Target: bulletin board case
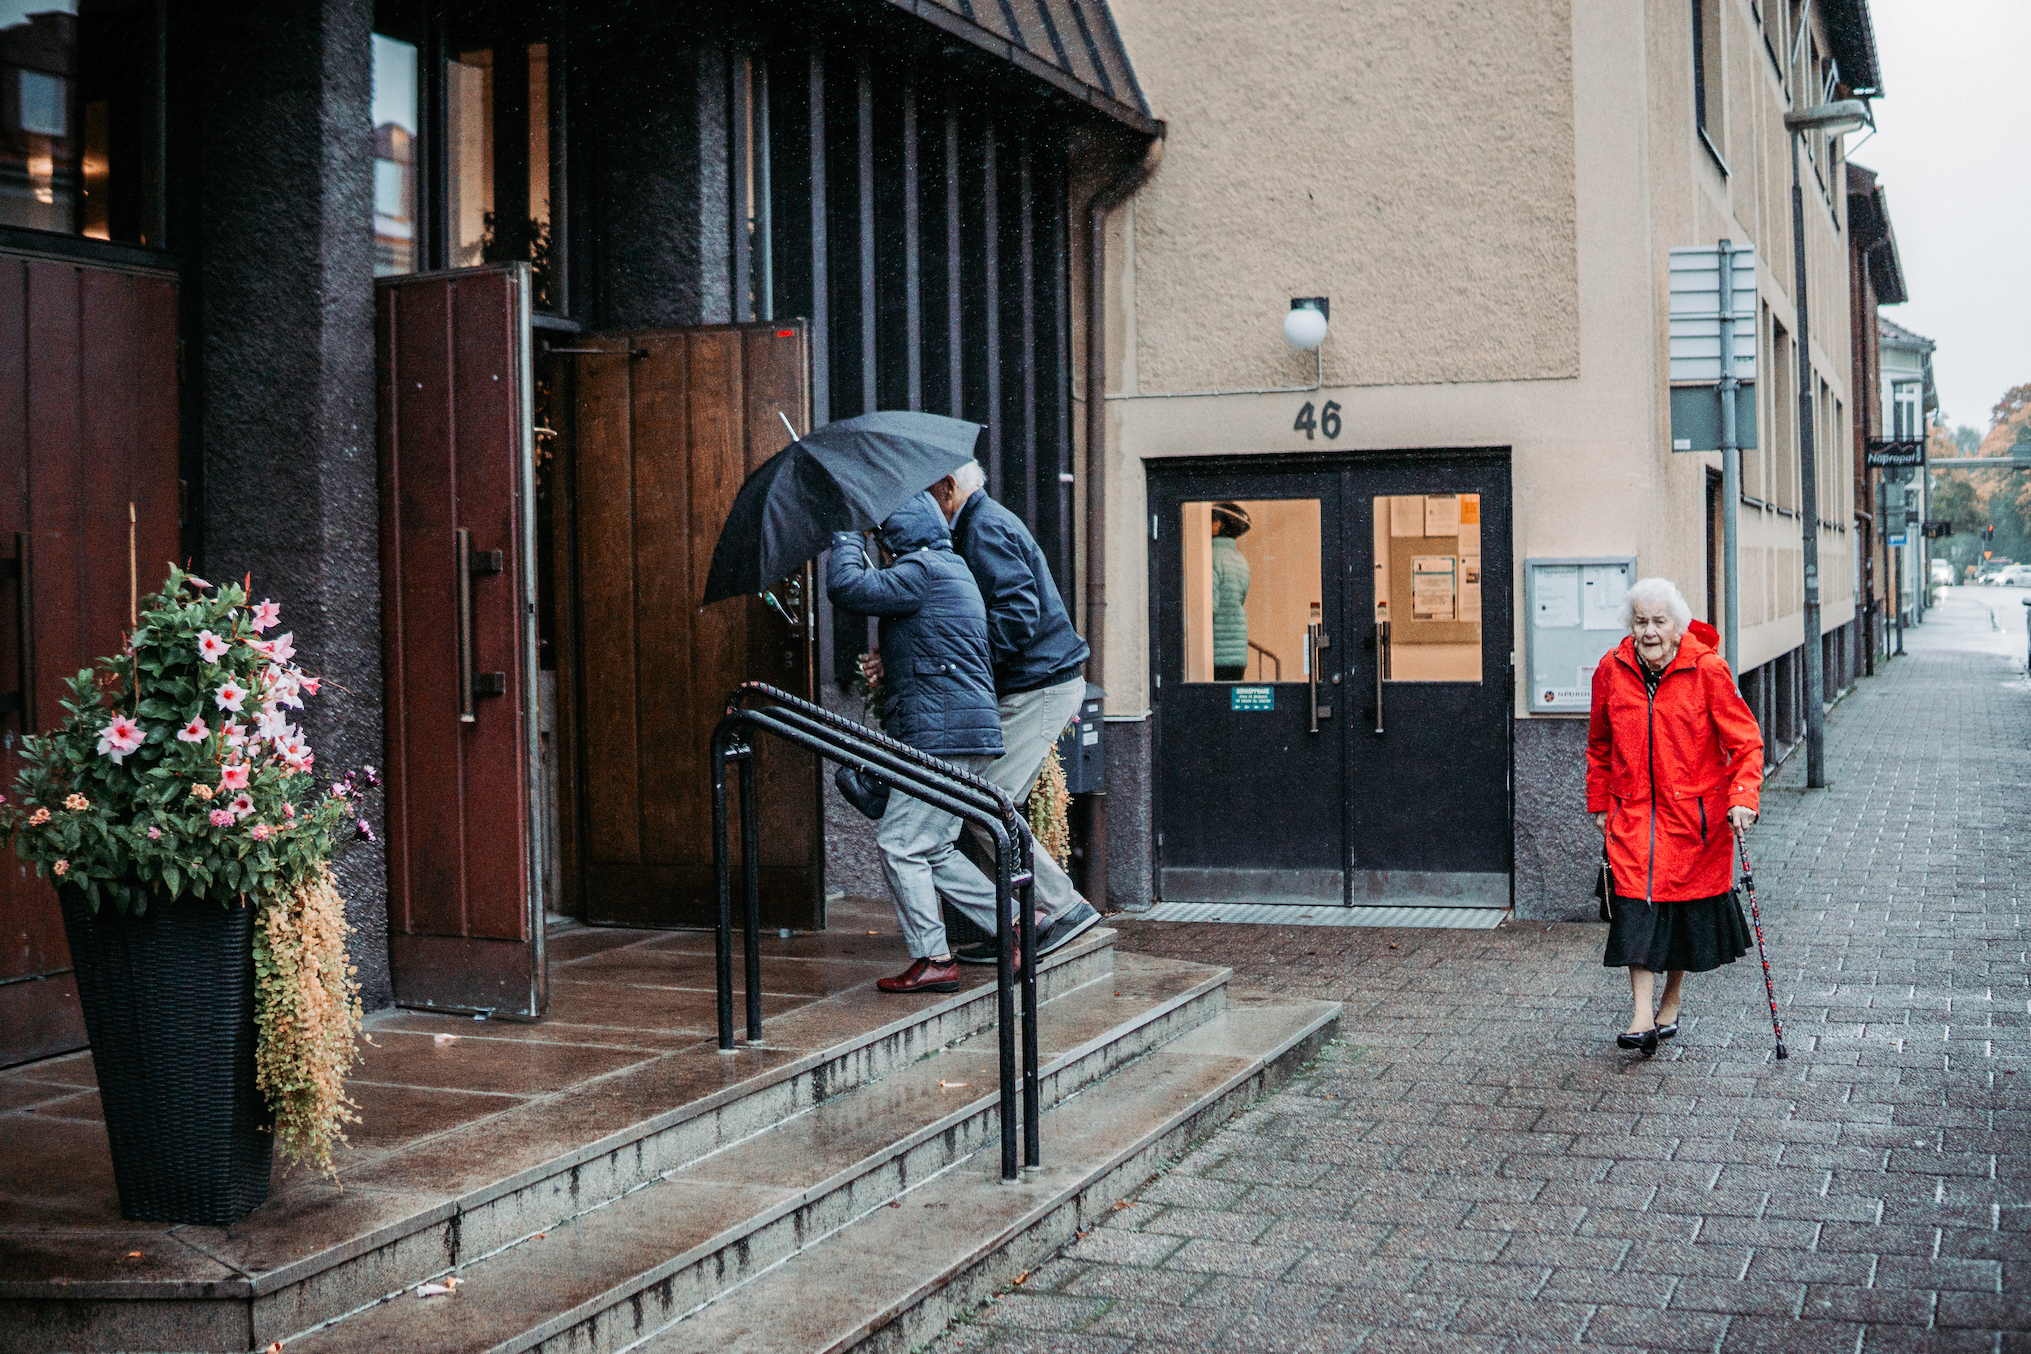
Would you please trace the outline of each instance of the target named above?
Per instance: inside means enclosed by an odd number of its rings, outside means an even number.
[[[1636,579],[1635,556],[1531,558],[1525,560],[1525,621],[1528,710],[1533,715],[1587,714],[1591,703],[1592,669],[1627,635],[1620,614],[1623,597]]]

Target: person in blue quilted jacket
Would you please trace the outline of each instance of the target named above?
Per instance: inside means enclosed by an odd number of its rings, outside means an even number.
[[[885,733],[979,775],[1004,752],[985,604],[972,572],[954,552],[945,516],[928,493],[919,493],[882,523],[879,541],[893,562],[876,568],[862,536],[844,532],[833,537],[827,593],[836,607],[879,619]],[[892,993],[957,991],[961,973],[946,938],[939,901],[941,892],[987,933],[997,930],[992,902],[983,905],[980,871],[956,849],[961,823],[955,816],[899,791],[891,793],[876,836],[884,869],[913,961],[904,973],[878,981],[879,990]]]

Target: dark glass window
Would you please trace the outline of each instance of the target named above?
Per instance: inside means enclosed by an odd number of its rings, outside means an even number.
[[[162,245],[160,14],[158,0],[0,0],[0,224],[141,244]]]
[[[376,33],[373,37],[373,92],[375,275],[399,274],[417,271],[420,263],[416,141],[419,127],[418,53],[415,45]]]

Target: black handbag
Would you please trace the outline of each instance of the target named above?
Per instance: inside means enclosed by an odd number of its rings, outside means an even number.
[[[1612,898],[1614,892],[1612,873],[1610,869],[1607,852],[1603,845],[1594,893],[1599,902],[1598,919],[1603,922],[1613,922]]]
[[[886,783],[877,780],[861,768],[853,768],[842,765],[836,768],[834,775],[835,783],[843,797],[857,810],[870,819],[879,821],[884,815],[889,800],[890,788]]]

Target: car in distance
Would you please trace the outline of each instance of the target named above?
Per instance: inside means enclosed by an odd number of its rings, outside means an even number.
[[[1930,566],[1930,580],[1933,585],[1940,586],[1951,586],[1954,582],[1955,571],[1952,563],[1945,560],[1933,560]]]
[[[1993,582],[1998,586],[2031,587],[2031,564],[2014,564],[2002,569]]]

